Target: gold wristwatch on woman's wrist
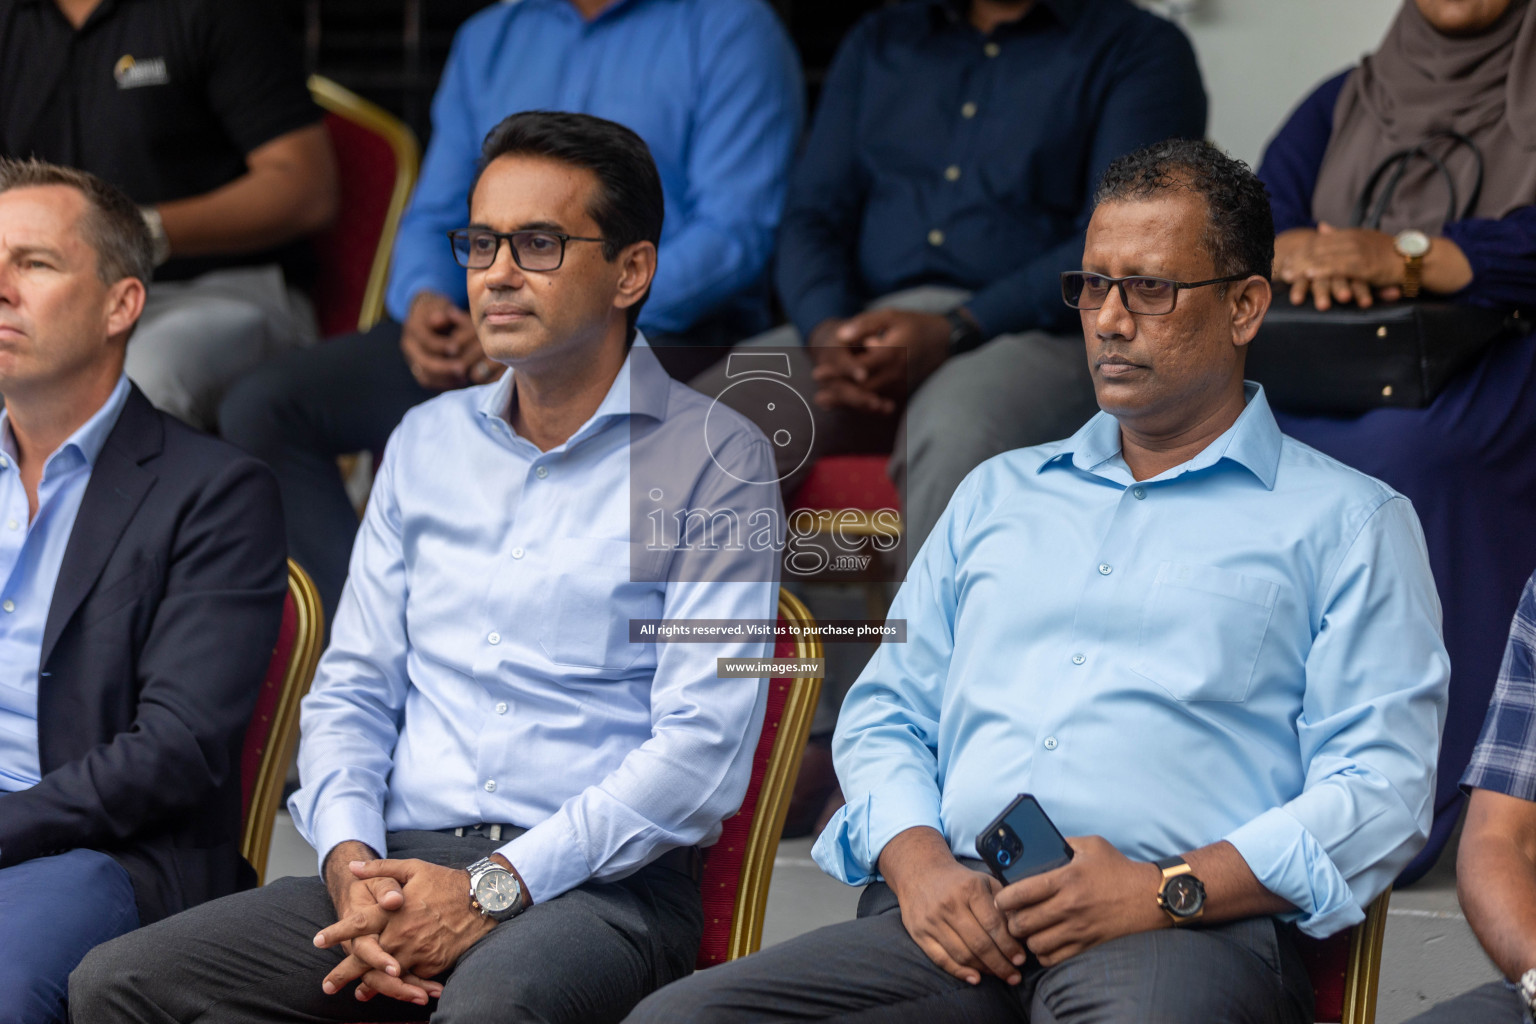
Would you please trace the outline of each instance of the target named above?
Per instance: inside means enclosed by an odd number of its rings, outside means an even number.
[[[1424,232],[1409,228],[1397,234],[1393,239],[1394,250],[1404,259],[1403,296],[1410,299],[1418,296],[1421,287],[1422,269],[1424,259],[1432,244],[1431,240]]]

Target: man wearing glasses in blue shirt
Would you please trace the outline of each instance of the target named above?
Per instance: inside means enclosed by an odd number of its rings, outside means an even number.
[[[297,826],[320,854],[320,875],[282,880],[98,949],[71,978],[75,1018],[96,1022],[224,1020],[440,1020],[585,1024],[618,1020],[648,991],[693,969],[702,930],[697,846],[712,842],[745,793],[766,702],[762,680],[717,679],[717,657],[762,658],[764,642],[633,643],[631,619],[772,620],[778,547],[707,533],[723,516],[750,525],[783,517],[772,478],[768,441],[747,422],[669,378],[634,325],[655,276],[663,188],[642,140],[625,127],[581,114],[532,112],[509,117],[487,140],[468,227],[451,233],[454,257],[466,268],[471,315],[485,353],[511,369],[496,383],[443,395],[410,412],[390,440],[354,550],[350,578],[302,718],[301,787],[289,803]],[[653,538],[649,528],[659,507],[684,537]]]
[[[1244,354],[1271,301],[1272,225],[1265,190],[1247,167],[1202,142],[1166,142],[1118,160],[1105,172],[1079,270],[1062,275],[1062,295],[1079,313],[1100,413],[1067,440],[999,455],[967,476],[916,559],[890,613],[908,622],[908,643],[883,645],[848,695],[833,746],[846,802],[813,849],[830,875],[866,888],[857,917],[686,980],[649,998],[630,1019],[645,1022],[807,1020],[847,1015],[868,1023],[1024,1019],[1043,1024],[1211,1021],[1297,1024],[1313,1020],[1311,986],[1295,935],[1326,936],[1353,924],[1426,839],[1449,668],[1439,633],[1439,607],[1415,513],[1400,494],[1280,434],[1260,387],[1243,382]],[[1068,865],[1003,885],[979,869],[976,836],[1020,791],[1033,794],[1076,851]]]
[[[432,106],[432,137],[394,248],[384,321],[365,334],[349,336],[274,362],[236,384],[220,409],[220,433],[271,464],[282,488],[291,551],[313,576],[330,617],[342,587],[358,519],[334,465],[337,454],[379,449],[406,411],[440,392],[494,379],[501,365],[484,354],[467,309],[464,278],[442,245],[443,233],[460,226],[481,142],[497,122],[519,110],[579,111],[623,124],[644,138],[659,169],[667,209],[657,276],[640,324],[657,345],[725,346],[768,327],[766,273],[804,114],[799,61],[778,19],[764,0],[523,0],[490,5],[470,18],[457,33]]]

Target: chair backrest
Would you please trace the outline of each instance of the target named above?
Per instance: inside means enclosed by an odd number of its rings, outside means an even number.
[[[262,883],[275,819],[298,734],[299,705],[310,686],[320,654],[324,621],[318,593],[306,573],[290,559],[288,563],[288,588],[279,635],[243,744],[241,763],[244,832],[241,852],[256,872],[258,884]]]
[[[755,752],[749,785],[739,812],[725,822],[720,840],[704,852],[702,891],[704,929],[696,966],[701,969],[755,952],[760,946],[770,880],[788,805],[820,693],[820,677],[771,678],[762,732]],[[777,641],[774,657],[806,659],[823,657],[820,639],[804,635]],[[803,603],[781,588],[778,607],[779,625],[814,626],[814,619]]]
[[[338,162],[341,202],[335,222],[313,240],[319,266],[314,296],[322,338],[370,328],[383,314],[385,289],[395,233],[418,174],[420,155],[418,143],[408,127],[386,111],[328,79],[313,75],[309,80],[310,91],[317,104],[326,111],[325,122]]]
[[[1390,887],[1371,903],[1361,924],[1323,940],[1303,939],[1300,949],[1313,985],[1315,1000],[1315,1017],[1318,1024],[1373,1024],[1375,1017],[1381,959],[1390,895]]]

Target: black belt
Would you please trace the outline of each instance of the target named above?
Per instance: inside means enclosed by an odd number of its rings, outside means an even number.
[[[697,882],[702,880],[702,857],[698,846],[671,849],[652,862],[691,877]],[[519,826],[495,823],[483,823],[478,825],[439,829],[439,833],[487,839],[496,842],[515,838],[528,830]]]

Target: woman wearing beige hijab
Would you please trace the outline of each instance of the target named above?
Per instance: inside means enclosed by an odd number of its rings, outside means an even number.
[[[1365,305],[1412,295],[1536,315],[1536,41],[1536,0],[1405,0],[1378,50],[1304,100],[1272,141],[1258,171],[1270,192],[1277,229],[1275,283],[1300,303]],[[1411,499],[1422,523],[1444,610],[1444,633],[1453,668],[1450,704],[1440,758],[1434,827],[1428,847],[1404,874],[1415,878],[1432,864],[1457,820],[1462,798],[1457,785],[1476,741],[1499,670],[1511,615],[1536,560],[1536,336],[1497,341],[1423,409],[1381,409],[1347,419],[1279,415],[1283,431],[1391,485]],[[1423,154],[1378,171],[1393,154],[1416,148]]]

